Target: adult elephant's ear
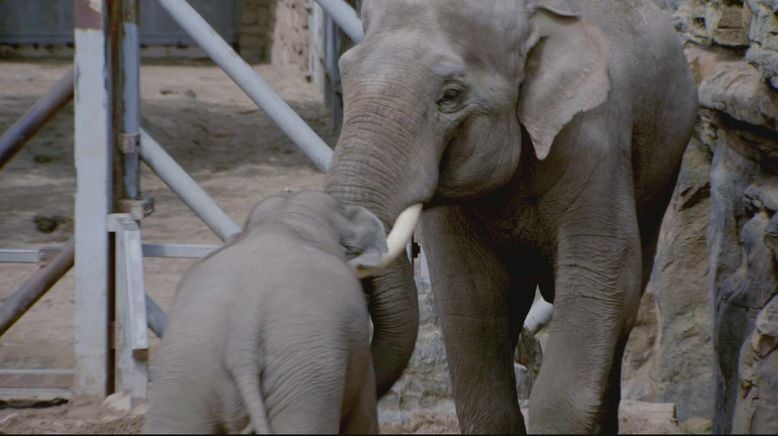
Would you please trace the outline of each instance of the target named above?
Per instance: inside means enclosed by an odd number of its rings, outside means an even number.
[[[607,41],[599,28],[579,17],[572,2],[561,0],[539,0],[531,3],[529,7],[532,29],[525,45],[526,62],[524,79],[520,86],[518,113],[519,122],[526,128],[532,140],[538,160],[547,157],[555,137],[576,114],[595,108],[606,100],[610,87],[606,60],[607,52]]]

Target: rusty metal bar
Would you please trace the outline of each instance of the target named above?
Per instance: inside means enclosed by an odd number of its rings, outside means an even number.
[[[74,265],[74,240],[72,236],[64,245],[60,254],[50,263],[45,267],[38,270],[26,281],[8,298],[0,306],[0,337],[31,307]]]
[[[46,94],[38,99],[0,138],[0,169],[15,156],[25,143],[63,107],[72,100],[74,87],[74,70],[71,68],[54,84]]]

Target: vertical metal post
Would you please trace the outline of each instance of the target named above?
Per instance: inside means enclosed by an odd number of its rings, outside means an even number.
[[[123,166],[123,190],[125,199],[137,200],[140,194],[139,177],[139,155],[140,95],[140,45],[138,19],[139,11],[137,0],[122,0],[122,23],[120,37],[120,52],[119,57],[121,64],[120,68],[121,74],[121,100],[122,104],[121,119],[122,128],[120,138]]]
[[[339,129],[342,123],[343,115],[342,88],[341,90],[340,77],[338,63],[341,48],[340,37],[337,24],[328,13],[325,18],[325,106],[329,108],[331,112],[331,124],[333,128]]]
[[[108,329],[109,319],[108,310],[112,256],[107,228],[107,216],[111,211],[113,198],[112,175],[112,156],[113,144],[111,120],[111,85],[107,30],[108,0],[74,0],[75,76],[75,159],[77,188],[75,206],[75,339],[74,343],[75,361],[74,394],[81,397],[103,397],[108,393],[109,385]]]
[[[344,0],[315,0],[338,25],[349,37],[355,43],[360,42],[364,36],[362,23],[355,9]]]

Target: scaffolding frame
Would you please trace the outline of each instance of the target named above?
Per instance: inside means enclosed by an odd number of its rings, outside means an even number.
[[[225,240],[239,233],[242,229],[140,125],[140,52],[138,0],[74,0],[75,65],[0,137],[0,169],[5,165],[41,127],[74,97],[76,185],[75,235],[61,247],[46,247],[36,250],[0,249],[0,262],[37,263],[42,266],[0,306],[0,336],[4,333],[75,264],[75,366],[71,393],[77,397],[104,397],[115,392],[128,395],[133,402],[145,399],[148,380],[148,328],[161,337],[166,321],[165,312],[146,294],[143,279],[143,256],[200,258],[219,246],[184,244],[150,244],[142,241],[141,220],[153,211],[153,199],[144,197],[140,187],[140,160],[144,161],[220,239]],[[258,106],[280,127],[319,171],[327,171],[333,151],[245,61],[216,32],[185,0],[158,0],[165,10]],[[362,26],[353,9],[342,0],[315,0],[353,33]],[[68,370],[9,370],[12,376],[36,375],[67,376]]]

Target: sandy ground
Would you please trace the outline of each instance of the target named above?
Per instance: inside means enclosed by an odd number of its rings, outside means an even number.
[[[141,70],[143,125],[216,200],[240,225],[252,206],[261,199],[284,190],[319,189],[324,179],[273,123],[217,67],[206,65],[148,65]],[[73,159],[73,108],[72,103],[51,122],[0,173],[0,248],[32,248],[63,243],[72,233],[75,178]],[[74,281],[72,270],[0,340],[0,367],[65,369],[74,367],[73,345]],[[31,409],[0,409],[0,433],[130,433],[139,431],[143,411],[121,412],[99,403]],[[143,221],[144,241],[202,244],[218,244],[218,238],[146,167],[142,168],[142,193],[155,197],[156,211]],[[65,64],[0,62],[0,131],[4,131],[69,67]],[[254,67],[330,145],[336,140],[316,88],[294,74],[265,64]],[[193,261],[185,259],[145,259],[146,290],[167,310],[180,275]],[[420,410],[404,423],[382,423],[383,432],[451,433],[459,431],[454,418]],[[646,423],[639,404],[624,412],[621,423],[623,432],[680,432],[674,422]],[[35,269],[35,265],[0,264],[0,299],[4,299]],[[152,354],[159,341],[152,336]]]

